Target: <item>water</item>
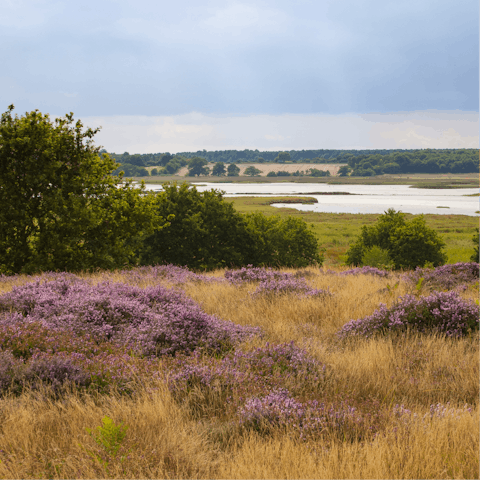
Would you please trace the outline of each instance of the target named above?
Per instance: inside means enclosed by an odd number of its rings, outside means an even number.
[[[478,194],[478,189],[425,189],[411,188],[407,185],[343,185],[284,183],[247,184],[233,183],[202,183],[195,186],[200,192],[214,188],[225,192],[225,197],[243,196],[247,195],[258,196],[289,196],[293,195],[298,196],[304,195],[316,198],[319,203],[310,205],[284,204],[274,204],[272,206],[293,208],[304,211],[310,211],[336,213],[366,213],[381,214],[389,208],[412,214],[435,214],[479,216],[475,212],[480,210],[479,197],[469,197],[464,195]],[[349,193],[344,195],[321,195],[314,192],[330,193],[337,192],[344,192]],[[161,190],[161,185],[147,185],[147,190]]]

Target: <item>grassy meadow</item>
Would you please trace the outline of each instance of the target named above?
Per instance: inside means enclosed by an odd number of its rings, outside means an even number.
[[[141,355],[108,336],[67,333],[62,330],[40,331],[0,329],[1,344],[28,357],[37,346],[49,359],[55,354],[88,370],[96,379],[89,387],[51,390],[33,382],[3,395],[0,400],[0,478],[447,478],[479,478],[479,352],[478,331],[456,339],[438,333],[407,331],[364,337],[340,338],[338,332],[351,320],[371,315],[383,302],[389,307],[408,293],[419,300],[437,290],[449,290],[461,301],[478,302],[478,279],[456,281],[455,271],[435,284],[435,275],[420,283],[393,272],[385,276],[358,271],[344,275],[345,267],[282,270],[285,278],[317,293],[300,296],[294,291],[259,293],[259,281],[236,280],[223,269],[201,276],[180,268],[144,267],[128,271],[73,275],[47,274],[37,277],[2,277],[0,284],[0,309],[5,316],[20,311],[34,319],[62,319],[65,311],[55,310],[53,297],[67,299],[67,321],[75,323],[74,312],[81,312],[83,322],[89,313],[92,331],[99,326],[92,312],[101,310],[103,317],[114,318],[117,311],[145,313],[134,301],[155,293],[153,307],[167,297],[166,306],[181,302],[180,317],[188,309],[200,319],[198,308],[217,326],[229,320],[237,329],[259,327],[232,343],[209,344],[195,353],[179,349],[175,355]],[[170,289],[182,291],[191,301],[172,297]]]

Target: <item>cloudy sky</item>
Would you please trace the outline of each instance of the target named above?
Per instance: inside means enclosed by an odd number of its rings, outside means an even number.
[[[479,148],[479,5],[477,0],[258,0],[254,1],[160,0],[2,0],[0,18],[0,106],[3,112],[13,102],[18,113],[36,109],[57,117],[71,111],[88,126],[103,126],[95,141],[111,152],[143,153],[256,148],[263,150],[329,148]]]

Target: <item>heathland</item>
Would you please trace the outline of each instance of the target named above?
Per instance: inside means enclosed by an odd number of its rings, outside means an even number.
[[[3,277],[0,282],[1,338],[4,348],[1,373],[0,478],[479,478],[479,419],[478,264],[458,264],[406,273],[373,269],[315,268],[275,271],[262,269],[218,270],[204,276],[173,266],[145,267],[126,271]]]

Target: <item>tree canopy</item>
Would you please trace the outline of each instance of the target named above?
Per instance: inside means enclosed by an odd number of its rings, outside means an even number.
[[[442,250],[445,244],[434,230],[426,226],[423,215],[415,217],[412,221],[407,221],[404,213],[390,209],[379,217],[375,225],[362,227],[361,234],[347,252],[347,264],[361,265],[366,253],[371,247],[376,246],[386,250],[396,269],[414,268],[428,264],[435,266],[443,265],[447,259]]]
[[[144,187],[136,188],[130,182],[122,183],[122,176],[110,175],[117,165],[107,154],[100,154],[92,139],[99,130],[83,129],[82,122],[73,120],[73,112],[54,122],[36,110],[19,117],[12,114],[14,108],[12,104],[0,119],[0,253],[0,273],[8,274],[60,270],[76,271],[119,267],[134,261],[134,253],[143,235],[152,233],[166,222],[157,215],[155,195],[146,194]]]

